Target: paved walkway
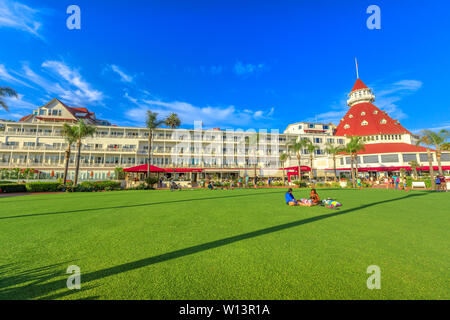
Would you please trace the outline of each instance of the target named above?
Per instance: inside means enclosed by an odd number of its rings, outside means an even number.
[[[0,193],[0,198],[4,198],[15,197],[21,196],[38,195],[54,194],[65,193],[63,192],[46,192],[42,193]]]

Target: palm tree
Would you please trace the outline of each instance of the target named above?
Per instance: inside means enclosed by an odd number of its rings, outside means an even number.
[[[257,181],[257,176],[258,156],[258,147],[260,139],[260,134],[258,133],[254,133],[247,140],[250,146],[252,146],[252,149],[254,149],[255,156],[254,169],[254,183],[256,189],[257,185],[256,187]]]
[[[346,145],[343,151],[349,155],[350,155],[351,167],[351,171],[353,188],[356,188],[356,174],[354,168],[355,161],[357,164],[357,156],[358,152],[365,149],[364,144],[362,137],[356,136],[352,136],[351,139]]]
[[[280,161],[282,166],[283,176],[283,184],[285,187],[285,163],[289,158],[290,157],[288,153],[282,153],[279,158]]]
[[[333,144],[329,143],[327,143],[325,151],[332,156],[333,163],[334,177],[335,182],[337,182],[337,175],[336,162],[336,158],[337,154],[342,153],[344,150],[344,148],[340,146],[334,146]]]
[[[418,176],[417,169],[420,165],[419,164],[416,160],[413,160],[408,163],[413,171],[414,178],[417,179]]]
[[[429,166],[429,171],[432,189],[433,190],[435,190],[434,167],[433,169],[432,156],[430,146],[431,144],[432,146],[432,142],[429,136],[425,135],[421,135],[420,137],[419,135],[419,139],[416,144],[419,145],[421,144],[426,146]]]
[[[6,103],[2,98],[3,97],[9,96],[10,97],[16,97],[17,99],[18,95],[17,93],[14,89],[7,87],[0,87],[0,106],[1,106],[7,111],[9,111],[9,109]]]
[[[71,154],[71,146],[77,141],[76,132],[74,128],[66,123],[64,123],[61,133],[65,140],[68,145],[66,150],[65,153],[65,159],[64,180],[64,184],[65,186],[67,182],[68,170]]]
[[[310,165],[311,169],[310,174],[310,179],[311,183],[314,177],[313,168],[313,163],[315,152],[315,151],[319,149],[319,147],[315,145],[309,140],[307,140],[308,142],[306,148],[309,154],[310,160]]]
[[[81,152],[82,140],[86,138],[86,137],[93,136],[96,130],[96,128],[92,126],[86,124],[83,120],[79,120],[73,127],[77,143],[77,148],[76,167],[74,181],[74,186],[76,186],[78,182],[79,168],[81,156]]]
[[[310,140],[304,139],[299,140],[301,141],[296,141],[292,142],[288,147],[290,151],[291,150],[295,152],[297,158],[298,166],[298,170],[299,178],[300,182],[302,180],[301,171],[301,155],[302,151],[307,145],[309,141]]]
[[[165,122],[164,120],[158,119],[158,113],[153,112],[149,110],[147,110],[146,119],[146,124],[148,131],[148,162],[147,177],[150,177],[150,168],[152,161],[152,139],[153,131],[157,128],[162,126]]]
[[[176,113],[171,113],[165,120],[165,125],[170,128],[173,129],[179,128],[181,124],[181,121]]]
[[[441,130],[437,133],[430,130],[422,130],[421,135],[427,137],[427,139],[430,143],[431,145],[435,147],[436,151],[435,150],[440,175],[443,175],[443,172],[441,163],[441,159],[442,147],[450,136],[450,132],[448,130],[442,129],[444,130]]]
[[[444,151],[450,151],[450,143],[443,143],[441,146],[441,150]]]

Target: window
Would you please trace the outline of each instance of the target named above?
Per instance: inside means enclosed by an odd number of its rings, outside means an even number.
[[[379,122],[382,124],[386,124],[387,123],[386,119],[383,119]]]
[[[353,115],[351,114],[350,113],[349,118],[353,118]]]
[[[363,156],[363,159],[364,163],[369,164],[377,163],[379,162],[378,157],[378,155],[371,155],[369,156]]]
[[[390,163],[399,162],[399,159],[397,154],[393,154],[389,155],[381,155],[381,162],[384,163]]]
[[[367,126],[368,124],[369,123],[365,120],[360,124],[363,126]]]
[[[405,154],[401,155],[403,156],[403,162],[417,161],[417,155],[415,154]]]
[[[309,124],[308,128],[309,127],[311,129],[315,128],[315,125],[313,124]]]
[[[323,125],[323,130],[328,130],[329,128],[329,126],[327,125]]]
[[[302,125],[299,125],[298,128],[300,131],[302,129]]]
[[[39,115],[46,115],[46,110],[42,109],[39,110]]]
[[[367,113],[363,112],[362,111],[361,116],[365,116],[366,114]]]
[[[377,113],[378,115],[378,111],[376,110],[372,113],[376,115]]]
[[[450,161],[450,153],[442,153],[441,156],[441,161],[445,161],[446,162]]]
[[[350,125],[346,124],[344,127],[344,129],[349,129],[350,127]]]
[[[318,144],[322,143],[322,138],[314,138],[314,143],[318,143]]]
[[[419,156],[420,162],[428,162],[428,156],[425,152],[424,154],[420,154]],[[433,154],[431,154],[431,161],[435,160],[434,159]]]
[[[335,140],[331,138],[329,138],[328,137],[327,142],[333,144],[335,143]]]
[[[345,143],[344,139],[338,139],[338,143],[340,144],[344,144]]]

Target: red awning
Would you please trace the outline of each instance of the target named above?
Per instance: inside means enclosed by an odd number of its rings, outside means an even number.
[[[125,169],[124,168],[124,172],[147,172],[148,170],[148,165],[142,165],[134,167]],[[150,171],[153,172],[164,172],[164,169],[151,165],[150,167]]]
[[[311,168],[307,166],[301,166],[301,171],[303,172],[307,172],[311,171]],[[298,167],[296,166],[297,167],[293,167],[285,168],[285,170],[292,170],[296,172],[298,172]]]
[[[358,167],[358,171],[361,172],[382,172],[397,171],[401,171],[399,170],[404,169],[407,171],[412,171],[412,168],[408,166],[399,166],[397,167]],[[429,171],[429,166],[422,166],[417,168],[417,171]],[[352,169],[348,168],[341,168],[336,170],[340,171],[349,171]],[[442,166],[443,171],[444,170],[450,170],[450,166]],[[433,170],[437,171],[439,170],[438,166],[433,166]],[[328,170],[333,170],[331,169],[325,169]]]

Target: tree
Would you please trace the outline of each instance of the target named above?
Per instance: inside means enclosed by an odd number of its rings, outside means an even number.
[[[419,139],[416,144],[419,145],[425,145],[427,150],[427,154],[429,166],[430,179],[431,181],[432,190],[436,190],[435,189],[434,168],[433,167],[431,149],[430,150],[430,145],[432,145],[432,141],[428,135],[423,135],[423,134],[419,136]]]
[[[310,162],[310,169],[311,167],[310,174],[310,180],[312,183],[313,177],[314,179],[313,167],[313,163],[314,159],[315,151],[319,149],[319,147],[315,145],[309,140],[308,141],[307,139],[308,143],[306,146],[306,148],[309,154]]]
[[[148,160],[147,177],[150,177],[150,168],[152,161],[152,139],[153,131],[157,128],[161,127],[165,122],[164,120],[158,119],[158,113],[153,112],[149,110],[147,110],[146,119],[146,124],[148,131]]]
[[[445,143],[450,136],[450,132],[444,129],[437,132],[437,133],[430,130],[422,130],[421,133],[422,137],[426,137],[426,141],[431,145],[435,147],[435,151],[436,157],[438,163],[439,173],[441,175],[443,175],[441,160],[442,148]]]
[[[285,153],[282,153],[279,158],[280,161],[282,166],[283,178],[283,184],[285,187],[285,163],[289,158],[290,157],[289,154]]]
[[[257,185],[256,187],[257,181],[257,176],[258,156],[258,147],[260,139],[260,134],[258,133],[253,133],[247,140],[250,146],[252,146],[252,148],[254,151],[255,160],[254,161],[254,183],[256,189]]]
[[[2,98],[7,96],[10,97],[16,97],[17,99],[18,95],[17,93],[14,89],[7,87],[0,87],[0,106],[1,106],[7,111],[9,111],[9,109],[6,103]]]
[[[176,113],[171,113],[165,120],[165,125],[170,128],[173,129],[179,128],[181,124],[181,121]]]
[[[325,151],[330,155],[332,155],[333,165],[334,175],[334,179],[336,183],[337,181],[337,177],[336,160],[336,156],[344,151],[344,148],[340,146],[334,146],[333,144],[329,143],[327,143]]]
[[[441,150],[444,151],[450,151],[450,143],[443,143],[441,147]]]
[[[74,182],[74,186],[76,186],[78,182],[79,169],[81,156],[81,152],[82,140],[86,138],[86,137],[93,136],[96,130],[96,128],[92,126],[86,124],[83,120],[79,120],[73,127],[77,143],[77,149],[76,166]]]
[[[77,140],[75,128],[71,126],[66,123],[64,123],[61,133],[65,140],[68,145],[66,150],[65,153],[65,165],[63,181],[64,185],[66,185],[67,181],[68,171],[71,154],[71,147]]]
[[[293,142],[288,146],[289,150],[293,151],[296,155],[298,164],[298,170],[299,178],[300,182],[302,180],[301,169],[301,155],[302,151],[306,146],[308,144],[309,140],[305,139],[301,139],[303,140]]]
[[[354,169],[354,165],[357,160],[357,153],[365,149],[364,144],[362,137],[356,136],[352,136],[350,140],[346,145],[344,149],[344,152],[349,155],[350,155],[351,167],[351,172],[353,188],[356,188],[356,174]]]
[[[413,160],[408,163],[413,171],[414,180],[415,179],[417,179],[418,175],[417,171],[417,167],[418,169],[420,165],[419,164],[416,160]]]

